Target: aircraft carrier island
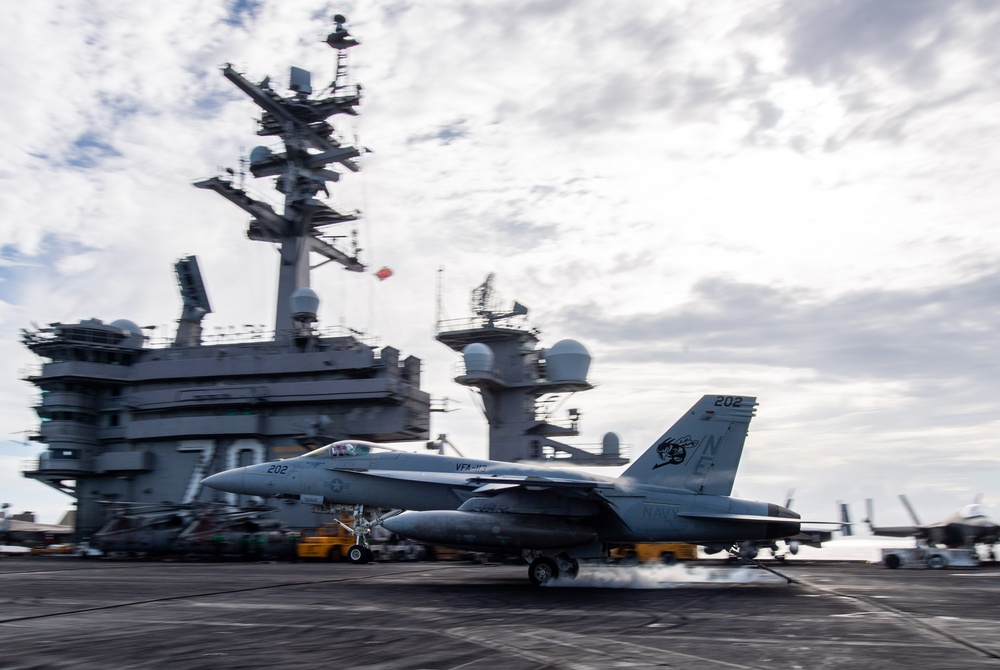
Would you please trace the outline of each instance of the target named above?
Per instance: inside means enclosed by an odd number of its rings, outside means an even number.
[[[166,510],[162,523],[181,523],[176,511],[215,499],[218,493],[201,489],[200,481],[208,474],[233,467],[305,453],[312,446],[346,437],[385,441],[425,440],[429,437],[430,395],[420,389],[421,361],[390,346],[377,347],[365,335],[350,329],[328,331],[317,324],[319,297],[310,287],[311,259],[321,258],[351,272],[366,272],[356,247],[344,249],[325,230],[359,220],[360,212],[340,212],[318,197],[345,174],[358,171],[361,149],[341,142],[328,117],[357,114],[361,88],[348,82],[347,51],[358,43],[345,28],[341,15],[326,42],[336,52],[336,77],[329,87],[313,96],[310,72],[292,67],[288,93],[277,93],[268,77],[255,84],[226,64],[222,74],[261,108],[258,135],[280,139],[278,147],[254,147],[247,162],[254,178],[270,178],[285,200],[282,213],[247,193],[237,172],[196,182],[195,186],[217,192],[249,214],[248,238],[279,246],[280,256],[274,331],[205,341],[200,321],[212,310],[195,256],[181,259],[175,267],[183,305],[175,336],[164,342],[152,342],[135,323],[125,319],[105,323],[97,318],[23,330],[23,343],[42,360],[26,377],[41,393],[35,408],[41,423],[32,439],[48,447],[23,474],[75,497],[77,541],[89,537],[122,510]],[[307,505],[279,504],[274,515],[291,527],[316,527],[320,522]],[[229,495],[226,503],[237,506],[253,502]]]

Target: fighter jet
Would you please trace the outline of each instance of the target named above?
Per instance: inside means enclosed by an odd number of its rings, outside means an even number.
[[[986,516],[983,506],[977,502],[963,507],[958,512],[936,522],[925,524],[921,523],[905,495],[899,495],[900,499],[913,519],[916,525],[888,527],[875,525],[873,518],[873,503],[871,499],[866,499],[868,515],[866,522],[873,534],[892,537],[913,537],[931,546],[942,546],[952,548],[973,548],[979,544],[993,545],[1000,541],[1000,526]]]
[[[374,525],[423,543],[497,553],[520,554],[529,562],[529,579],[537,586],[557,577],[575,578],[582,559],[604,558],[608,545],[619,543],[686,541],[699,544],[784,538],[800,532],[799,514],[779,505],[730,497],[751,418],[755,415],[756,398],[736,395],[705,395],[616,479],[569,469],[403,451],[365,441],[341,440],[294,458],[246,466],[210,475],[202,483],[218,490],[244,495],[293,499],[316,506],[315,511],[334,511],[334,505],[354,505],[356,542],[347,555],[357,564],[371,559],[366,539]],[[372,520],[364,519],[364,506],[391,510]]]

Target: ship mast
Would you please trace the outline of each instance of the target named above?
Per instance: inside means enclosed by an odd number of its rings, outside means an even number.
[[[361,87],[347,82],[346,50],[360,43],[344,28],[345,16],[338,14],[334,16],[335,28],[325,42],[338,53],[335,79],[323,97],[312,98],[311,74],[302,68],[291,67],[289,83],[291,95],[281,96],[271,88],[269,76],[256,85],[227,64],[222,69],[224,76],[246,94],[263,110],[257,135],[279,137],[284,143],[284,152],[276,153],[264,146],[255,147],[250,154],[250,170],[255,178],[275,177],[274,186],[284,197],[284,211],[280,215],[267,203],[254,199],[228,178],[217,176],[195,183],[197,187],[216,191],[252,216],[247,233],[249,239],[281,245],[275,322],[275,340],[287,340],[293,336],[295,326],[292,299],[299,290],[310,286],[310,252],[316,253],[352,272],[363,272],[366,266],[359,261],[356,235],[352,235],[350,251],[340,250],[333,239],[323,233],[325,227],[360,219],[359,211],[343,212],[336,210],[316,197],[320,191],[329,197],[328,182],[338,182],[342,172],[329,168],[334,163],[354,173],[361,169],[354,160],[364,150],[339,141],[327,119],[336,114],[357,115],[356,107],[361,102]]]

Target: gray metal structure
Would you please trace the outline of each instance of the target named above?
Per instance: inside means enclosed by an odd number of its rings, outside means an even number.
[[[337,114],[356,115],[361,99],[360,87],[348,83],[347,49],[359,44],[344,27],[345,17],[337,14],[335,31],[327,37],[327,43],[337,51],[337,73],[324,97],[313,98],[310,72],[292,66],[289,85],[292,96],[282,96],[275,92],[268,77],[256,85],[226,63],[223,75],[263,110],[257,135],[280,137],[284,150],[276,152],[265,146],[255,147],[250,154],[250,170],[255,178],[275,177],[275,188],[284,195],[284,214],[279,214],[267,203],[253,198],[231,180],[216,176],[196,183],[197,187],[215,191],[252,215],[247,234],[249,239],[280,244],[280,264],[275,324],[277,340],[288,339],[300,325],[292,303],[295,293],[309,286],[311,254],[315,253],[354,272],[363,272],[366,268],[359,260],[355,236],[350,252],[339,249],[323,231],[328,226],[358,220],[358,211],[340,212],[316,197],[320,190],[329,196],[328,182],[337,182],[342,173],[328,168],[335,163],[352,172],[361,170],[356,161],[362,150],[341,142],[327,118]]]
[[[299,455],[324,442],[347,438],[389,441],[426,440],[429,435],[430,397],[420,389],[421,360],[388,346],[378,348],[356,330],[321,330],[316,326],[318,297],[309,286],[312,253],[354,272],[364,271],[356,245],[344,252],[323,231],[329,226],[359,219],[359,212],[341,213],[316,196],[342,175],[337,167],[356,173],[361,150],[341,143],[327,118],[337,114],[355,114],[361,90],[347,83],[346,49],[356,45],[339,16],[327,42],[336,51],[337,75],[328,91],[313,97],[308,71],[292,68],[289,96],[274,91],[268,78],[254,84],[227,64],[222,73],[262,109],[259,134],[281,138],[281,151],[258,147],[251,152],[249,167],[255,177],[272,177],[285,200],[283,213],[249,196],[231,176],[202,180],[195,185],[218,192],[251,215],[248,238],[280,245],[279,282],[274,333],[248,332],[206,342],[200,321],[212,310],[195,258],[184,258],[175,265],[183,306],[175,338],[156,344],[128,319],[105,323],[97,319],[24,330],[22,342],[43,360],[40,368],[26,376],[41,392],[36,408],[41,424],[32,439],[49,447],[23,474],[75,497],[77,539],[85,539],[106,523],[111,503],[192,505],[218,497],[215,491],[202,491],[201,478],[218,470]],[[277,517],[294,527],[317,526],[321,519],[296,506],[282,506]],[[240,496],[228,495],[225,502],[241,505]]]
[[[567,410],[567,420],[554,419],[555,410],[563,405],[567,393],[590,390],[594,386],[587,380],[591,358],[585,347],[575,340],[561,340],[547,350],[538,346],[540,331],[526,324],[528,308],[516,302],[508,309],[501,308],[490,273],[482,284],[472,291],[471,306],[474,316],[468,319],[438,320],[437,340],[463,355],[460,372],[455,381],[476,390],[482,398],[483,407],[489,426],[489,457],[494,460],[515,462],[555,459],[581,465],[621,465],[629,461],[620,453],[618,436],[613,433],[605,434],[599,453],[563,443],[555,438],[578,436],[580,412],[575,408]]]

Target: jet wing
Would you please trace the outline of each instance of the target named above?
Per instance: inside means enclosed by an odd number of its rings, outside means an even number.
[[[468,473],[440,472],[414,471],[386,470],[379,470],[375,471],[346,468],[330,468],[334,472],[341,471],[378,478],[440,484],[455,486],[471,487],[475,485],[469,482],[472,478]]]
[[[590,490],[601,487],[611,486],[611,484],[597,481],[526,476],[483,476],[465,472],[445,472],[390,470],[366,470],[333,468],[334,471],[340,470],[380,478],[442,484],[472,488],[479,492],[485,492],[520,487],[531,489],[567,489]]]
[[[603,487],[612,487],[611,483],[597,481],[529,476],[500,476],[478,477],[471,478],[470,482],[481,485],[476,490],[477,492],[519,487],[531,490],[561,489],[565,490],[570,489],[588,491]]]
[[[914,526],[888,527],[878,527],[872,526],[870,529],[873,535],[891,537],[909,537],[920,534],[922,530],[920,527]]]
[[[478,493],[486,493],[517,488],[523,488],[529,490],[564,490],[590,491],[597,488],[614,486],[609,482],[532,476],[510,476],[504,475],[488,476],[476,475],[472,473],[389,470],[370,470],[342,469],[345,471],[380,478],[431,483],[469,488]]]

